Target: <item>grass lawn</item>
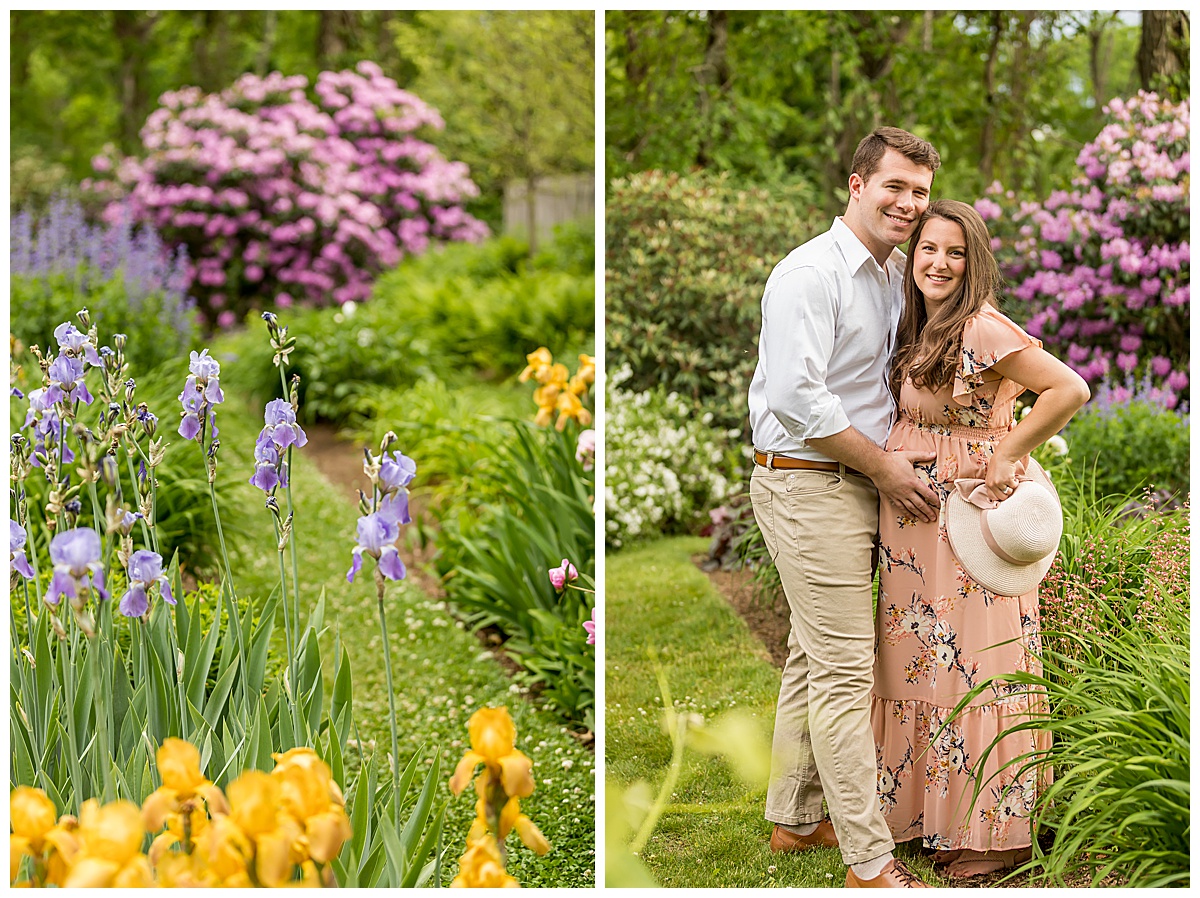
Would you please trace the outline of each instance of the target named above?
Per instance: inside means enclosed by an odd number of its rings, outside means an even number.
[[[542,829],[554,850],[540,859],[511,837],[508,870],[525,886],[587,887],[594,883],[594,754],[576,741],[554,715],[528,702],[493,657],[449,612],[445,604],[423,593],[412,581],[388,584],[387,619],[394,673],[402,766],[416,753],[439,748],[446,780],[468,746],[467,720],[479,707],[506,705],[517,723],[519,748],[533,759],[537,789],[521,808]],[[299,449],[294,454],[293,488],[302,618],[325,590],[329,630],[324,643],[327,676],[331,676],[334,630],[349,651],[354,684],[354,713],[363,741],[374,740],[380,751],[389,749],[388,706],[376,596],[369,560],[354,584],[346,583],[358,512],[352,497],[333,487]],[[238,484],[221,510],[227,533],[236,530],[235,582],[240,596],[266,597],[279,583],[278,557],[270,512],[263,507],[263,494],[245,482],[253,470],[253,444],[262,423],[262,411],[237,395],[236,363],[221,376],[227,399],[219,413],[221,443],[219,479]],[[443,795],[451,800],[446,825],[447,862],[443,866],[445,884],[453,877],[474,812],[474,789],[454,800],[446,787]],[[401,537],[401,557],[411,560]],[[212,354],[224,363],[219,343]],[[282,653],[282,622],[278,625]]]
[[[665,674],[675,707],[711,718],[734,707],[752,712],[769,735],[781,677],[765,649],[690,559],[707,548],[708,540],[684,537],[666,539],[606,557],[606,686],[605,747],[607,779],[621,788],[643,779],[657,791],[670,761],[671,742],[659,724],[662,706],[654,656]],[[723,761],[688,751],[670,804],[642,853],[642,859],[661,885],[675,887],[842,887],[846,871],[837,850],[817,850],[798,855],[773,856],[767,844],[771,826],[764,820],[765,789],[747,789]],[[903,846],[898,850],[930,884],[949,885]]]

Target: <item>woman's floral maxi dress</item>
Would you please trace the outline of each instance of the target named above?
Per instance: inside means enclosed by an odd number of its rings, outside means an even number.
[[[920,837],[927,848],[997,850],[1031,845],[1030,815],[1039,785],[1031,769],[1016,777],[1022,763],[1005,768],[1005,762],[1050,746],[1045,731],[1024,731],[995,746],[981,766],[981,758],[998,733],[1019,722],[1037,702],[1022,684],[993,683],[943,729],[952,710],[969,690],[994,675],[1017,671],[1041,673],[1032,652],[1040,652],[1037,590],[1019,597],[1001,597],[987,591],[965,574],[952,553],[945,531],[944,504],[956,478],[983,478],[994,447],[1013,425],[1014,401],[1025,388],[989,369],[997,360],[1039,342],[991,307],[984,307],[964,328],[961,365],[952,384],[934,392],[905,383],[900,394],[900,416],[888,439],[887,449],[937,451],[937,460],[917,464],[918,473],[938,492],[942,509],[936,524],[914,520],[883,497],[880,518],[880,583],[876,624],[877,650],[871,719],[876,743],[879,800],[896,842]],[[977,780],[981,790],[973,801]]]

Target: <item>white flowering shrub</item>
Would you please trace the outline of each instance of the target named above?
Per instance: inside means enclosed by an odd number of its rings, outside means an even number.
[[[630,376],[631,369],[626,365],[610,377],[605,418],[605,472],[606,544],[615,550],[636,541],[687,531],[702,521],[707,522],[706,511],[730,495],[734,461],[727,448],[729,439],[741,433],[713,429],[711,412],[697,416],[692,407],[676,395],[658,388],[644,392],[627,392],[619,388]]]

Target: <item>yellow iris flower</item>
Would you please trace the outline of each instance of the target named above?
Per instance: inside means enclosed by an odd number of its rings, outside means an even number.
[[[525,382],[532,377],[542,382],[543,372],[547,371],[553,364],[553,357],[547,348],[543,346],[526,356],[527,360],[527,366],[519,376],[519,382]]]
[[[468,846],[459,863],[459,872],[451,884],[451,888],[519,888],[519,882],[506,872],[500,850],[495,838],[487,831],[468,839]]]

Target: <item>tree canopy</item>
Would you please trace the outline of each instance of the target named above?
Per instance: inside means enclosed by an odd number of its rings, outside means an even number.
[[[163,92],[191,84],[211,93],[223,89],[243,73],[305,75],[311,84],[321,70],[350,68],[361,60],[375,61],[389,77],[437,107],[448,127],[438,142],[450,156],[467,162],[484,193],[477,213],[497,223],[504,180],[561,172],[591,171],[594,163],[594,15],[591,11],[515,12],[196,10],[157,11],[10,11],[11,203],[22,204],[89,175],[91,158],[110,143],[129,154],[139,150],[138,132]]]
[[[1138,49],[1143,29],[1130,15],[1095,11],[842,11],[617,11],[606,15],[606,161],[608,178],[651,168],[679,171],[712,166],[762,182],[800,177],[816,184],[834,212],[842,205],[850,160],[859,139],[879,124],[896,124],[934,142],[943,157],[939,194],[976,196],[996,178],[1011,188],[1043,194],[1069,181],[1079,149],[1099,130],[1104,102],[1147,87],[1187,96],[1187,13],[1159,25],[1159,56]],[[1151,67],[1139,75],[1139,57]]]

